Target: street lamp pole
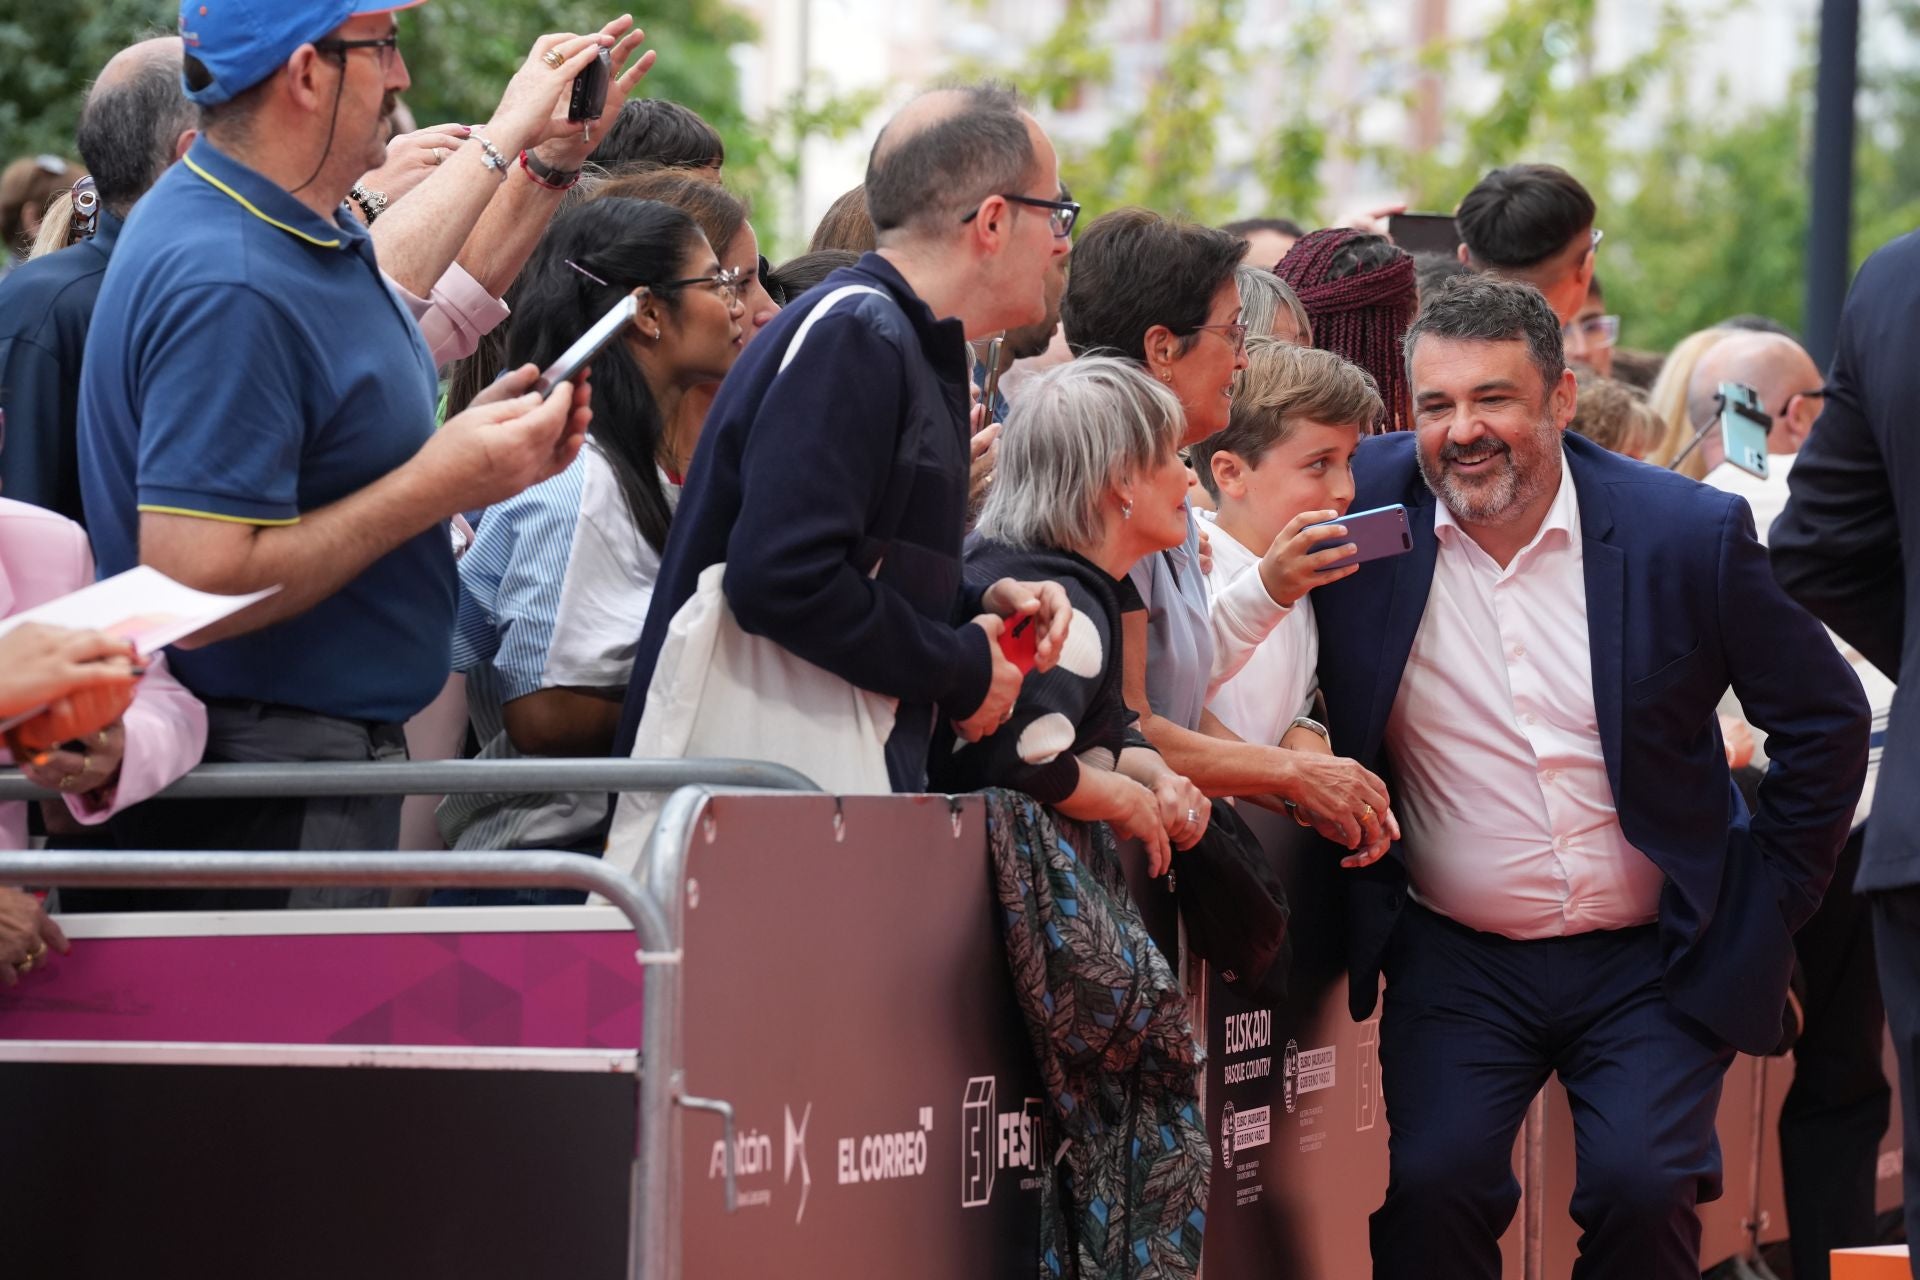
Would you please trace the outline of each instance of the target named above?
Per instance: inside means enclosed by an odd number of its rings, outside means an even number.
[[[807,241],[806,210],[806,136],[796,123],[794,141],[793,200],[792,223],[796,245],[804,247]],[[797,84],[794,101],[798,108],[804,109],[808,94],[813,0],[797,0]]]
[[[1838,323],[1850,277],[1850,256],[1860,0],[1822,0],[1813,148],[1811,164],[1811,213],[1808,242],[1804,327],[1809,352],[1823,369],[1833,358]]]

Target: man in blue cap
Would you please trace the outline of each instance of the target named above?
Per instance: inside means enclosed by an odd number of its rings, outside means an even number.
[[[341,204],[360,175],[381,162],[392,100],[409,85],[389,0],[184,0],[180,13],[186,93],[201,107],[201,136],[130,214],[104,281],[86,351],[80,399],[82,491],[103,575],[145,563],[200,589],[226,593],[279,589],[175,654],[175,671],[209,706],[208,760],[370,760],[403,755],[402,723],[439,693],[448,672],[456,585],[447,518],[508,497],[564,469],[580,447],[589,416],[585,386],[534,395],[531,366],[512,372],[436,433],[437,371],[411,315],[381,276],[367,232]],[[397,799],[163,804],[131,819],[122,841],[156,848],[381,849],[397,843]],[[511,156],[550,123],[523,121],[525,137],[472,135],[445,163],[480,166],[504,181]],[[555,36],[532,71],[571,80],[609,38]],[[232,904],[233,894],[170,899],[171,907]],[[329,906],[372,901],[330,895]]]

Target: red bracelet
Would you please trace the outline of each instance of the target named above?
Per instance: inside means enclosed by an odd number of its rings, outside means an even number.
[[[562,171],[553,169],[523,149],[519,154],[519,163],[533,182],[546,189],[563,192],[572,188],[580,179],[582,170]]]

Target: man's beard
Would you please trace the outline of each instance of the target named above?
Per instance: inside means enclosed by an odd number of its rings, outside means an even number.
[[[1431,462],[1425,450],[1415,450],[1422,479],[1458,519],[1475,524],[1499,524],[1519,515],[1552,486],[1558,471],[1558,429],[1549,419],[1543,419],[1533,435],[1522,444],[1519,453],[1495,436],[1487,435],[1465,446],[1448,441],[1439,449],[1437,462]],[[1463,478],[1448,463],[1479,461],[1488,458],[1498,459],[1487,472]]]

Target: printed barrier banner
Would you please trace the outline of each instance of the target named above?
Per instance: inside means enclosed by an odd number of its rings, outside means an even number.
[[[714,801],[693,846],[685,902],[686,1089],[734,1104],[740,1207],[725,1214],[721,1124],[716,1116],[690,1111],[682,1117],[684,1274],[688,1280],[730,1280],[750,1276],[915,1276],[933,1280],[1036,1274],[1042,1107],[1028,1038],[1014,1002],[986,865],[982,802],[964,799],[955,812],[944,798],[721,797]]]

